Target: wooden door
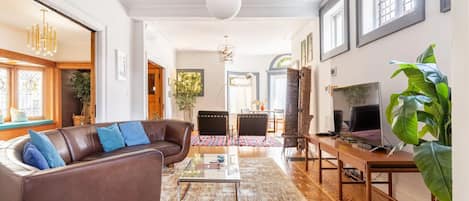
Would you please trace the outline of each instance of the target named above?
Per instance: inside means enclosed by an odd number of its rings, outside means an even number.
[[[148,67],[148,119],[162,119],[163,117],[163,68],[160,66],[152,62],[149,62]]]

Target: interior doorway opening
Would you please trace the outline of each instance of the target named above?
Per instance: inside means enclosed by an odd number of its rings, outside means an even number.
[[[164,68],[158,64],[154,62],[149,60],[148,63],[148,94],[147,92],[148,98],[148,116],[147,114],[149,120],[159,120],[164,118],[164,95],[163,88]]]

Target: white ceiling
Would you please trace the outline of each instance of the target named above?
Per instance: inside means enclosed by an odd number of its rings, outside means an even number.
[[[44,7],[32,0],[1,0],[0,13],[0,24],[2,24],[13,29],[24,31],[25,35],[24,38],[26,39],[26,32],[31,25],[39,23],[42,23],[42,16],[40,9]],[[83,42],[89,43],[90,39],[90,31],[86,29],[66,18],[50,10],[46,15],[46,21],[57,29],[57,33],[59,44]]]
[[[209,17],[209,15],[205,5],[205,0],[120,0],[126,9],[129,15],[134,18],[147,20],[164,17],[170,18],[173,17]],[[317,16],[319,5],[321,0],[242,0],[242,7],[238,17],[298,17],[309,18]]]
[[[230,43],[235,46],[235,54],[278,54],[291,52],[291,39],[292,35],[309,21],[302,19],[278,19],[280,18],[248,19],[243,19],[236,19],[229,21],[223,21],[211,19],[160,20],[148,23],[147,30],[151,38],[151,33],[156,31],[160,33],[174,45],[179,50],[189,50],[216,51],[220,45],[224,43],[224,35],[230,36]]]

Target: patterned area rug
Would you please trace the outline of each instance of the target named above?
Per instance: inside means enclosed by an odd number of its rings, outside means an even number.
[[[291,181],[287,177],[272,159],[268,158],[239,158],[240,166],[240,170],[242,181],[240,185],[240,201],[305,201],[306,199]],[[183,184],[181,192],[184,194],[184,201],[207,201],[230,200],[235,200],[235,191],[234,184],[214,184],[192,183],[188,189],[188,184]],[[176,200],[177,188],[176,182],[179,174],[190,160],[188,158],[184,161],[175,165],[174,168],[165,169],[163,177],[161,201],[172,201]]]
[[[230,138],[227,142],[225,136],[201,136],[199,141],[199,136],[192,136],[191,142],[192,146],[240,146],[263,147],[281,147],[283,146],[281,142],[282,138],[278,137],[272,137],[268,136],[266,140],[262,137],[254,136],[242,136],[239,140],[239,145],[237,138]]]

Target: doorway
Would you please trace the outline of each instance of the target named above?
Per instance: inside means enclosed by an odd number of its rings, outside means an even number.
[[[158,120],[164,117],[163,91],[163,78],[164,68],[154,62],[150,61],[148,63],[148,119],[153,120]]]

